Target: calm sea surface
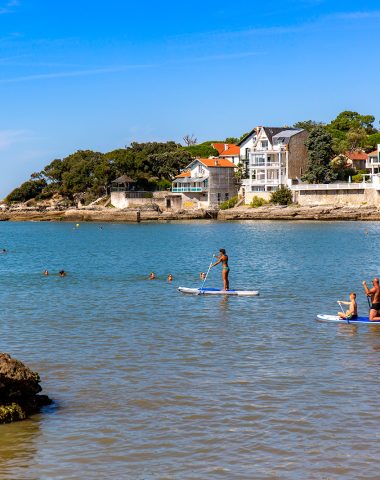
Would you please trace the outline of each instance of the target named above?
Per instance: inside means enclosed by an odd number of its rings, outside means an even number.
[[[338,299],[346,299],[351,289],[358,292],[359,313],[366,314],[367,304],[360,282],[380,273],[380,223],[293,223],[278,222],[143,224],[136,225],[96,224],[40,223],[4,223],[0,223],[0,247],[10,251],[0,257],[0,351],[7,352],[40,373],[44,393],[55,399],[55,406],[24,422],[0,426],[0,479],[222,479],[372,479],[380,477],[380,326],[325,325],[315,321],[316,313],[336,313]],[[199,286],[199,272],[207,269],[212,254],[223,246],[230,256],[231,288],[260,289],[260,298],[234,298],[185,296],[177,292],[176,286]],[[206,284],[221,287],[221,269],[213,269]],[[150,271],[157,272],[158,280],[146,281]],[[174,275],[173,285],[164,281],[168,272]],[[69,273],[64,279],[55,274],[62,268]],[[48,278],[42,275],[44,268],[52,272]]]

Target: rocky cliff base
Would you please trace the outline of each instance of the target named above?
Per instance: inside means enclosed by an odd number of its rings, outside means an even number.
[[[313,206],[303,207],[294,205],[288,206],[282,206],[265,205],[265,206],[256,208],[242,207],[219,211],[217,219],[226,221],[231,220],[311,220],[330,221],[334,220],[341,221],[376,221],[380,220],[380,209],[375,207],[363,206],[354,207],[340,206]]]
[[[294,205],[288,206],[281,206],[267,205],[257,208],[241,207],[218,211],[214,209],[176,210],[161,211],[155,208],[132,208],[120,209],[104,207],[60,208],[27,207],[22,205],[21,206],[7,207],[0,209],[0,221],[56,221],[79,222],[118,222],[179,221],[209,219],[216,219],[221,221],[242,220],[319,220],[323,221],[340,220],[347,220],[376,221],[380,220],[380,209],[364,205],[355,207],[339,206],[313,206],[303,207]]]
[[[45,395],[39,395],[42,389],[40,385],[40,379],[38,373],[32,371],[21,362],[4,353],[0,353],[0,423],[8,423],[24,419],[40,410],[44,406],[52,403],[51,399]]]

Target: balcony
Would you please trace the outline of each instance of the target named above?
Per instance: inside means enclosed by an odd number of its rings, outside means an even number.
[[[248,179],[248,185],[276,185],[276,186],[280,185],[280,180],[278,179],[252,179],[252,180],[250,183]]]
[[[281,166],[282,166],[280,162],[266,162],[254,161],[248,165],[253,168],[281,168]]]
[[[189,192],[196,193],[207,192],[209,188],[205,187],[193,187],[184,185],[180,187],[173,187],[172,190],[173,193],[184,193]]]

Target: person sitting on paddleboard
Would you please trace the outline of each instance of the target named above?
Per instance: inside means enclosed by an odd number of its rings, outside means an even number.
[[[222,263],[222,277],[224,288],[225,291],[229,290],[229,281],[228,276],[229,274],[228,257],[224,248],[219,250],[220,253],[218,257],[218,261],[213,264],[212,267],[214,267],[220,263]]]
[[[342,304],[349,305],[349,309],[344,313],[342,312],[338,312],[338,316],[343,319],[352,320],[357,319],[358,317],[358,313],[356,299],[356,293],[352,292],[349,295],[350,298],[350,302],[342,301],[338,301],[339,304]]]
[[[373,286],[370,290],[365,281],[362,282],[366,295],[371,298],[371,306],[369,316],[370,321],[380,321],[380,316],[378,316],[380,309],[380,291],[379,278],[375,277],[372,281]]]
[[[200,272],[200,278],[202,281],[205,280],[206,275],[205,272]]]

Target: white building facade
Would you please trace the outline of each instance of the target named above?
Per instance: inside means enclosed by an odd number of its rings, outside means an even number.
[[[259,196],[265,198],[269,198],[271,192],[275,191],[282,185],[286,185],[290,186],[293,182],[298,182],[306,169],[307,161],[307,153],[305,144],[308,134],[305,130],[289,128],[265,127],[256,127],[240,144],[242,162],[246,162],[246,178],[242,180],[242,188],[245,199],[245,203],[250,203],[253,196]]]

